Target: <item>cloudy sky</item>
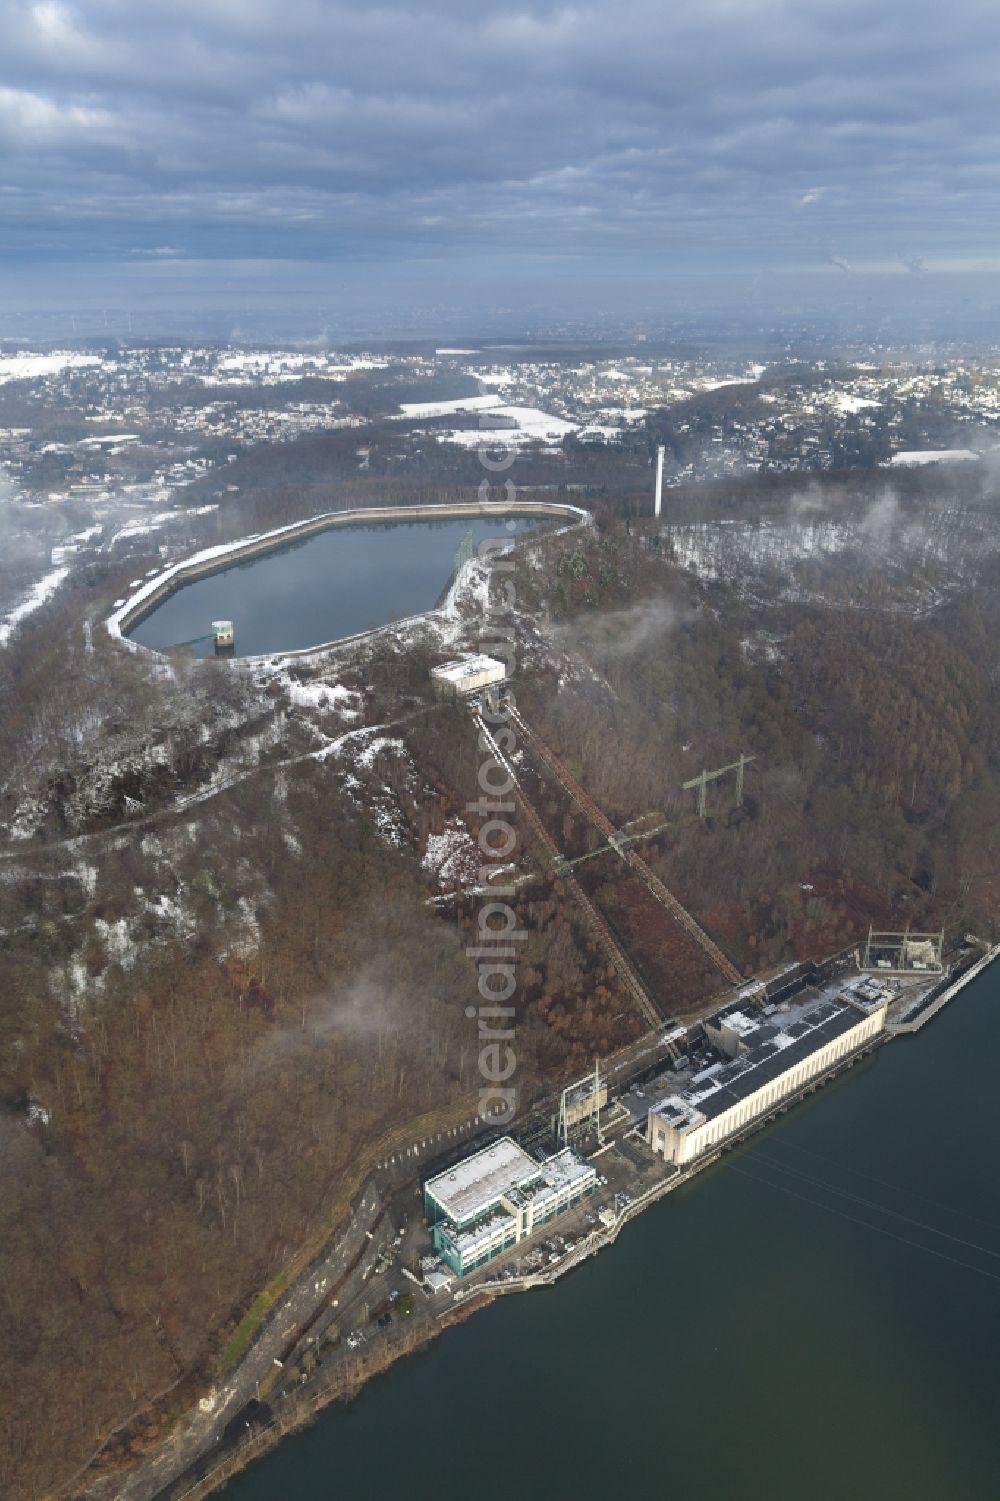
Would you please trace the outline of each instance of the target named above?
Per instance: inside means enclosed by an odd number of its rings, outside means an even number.
[[[541,281],[703,273],[923,276],[1000,267],[999,7],[994,0],[586,0],[488,5],[476,0],[352,0],[0,0],[0,290],[51,284],[189,287],[222,279],[252,289],[341,276],[352,285],[410,275],[421,288],[446,289],[492,275]]]

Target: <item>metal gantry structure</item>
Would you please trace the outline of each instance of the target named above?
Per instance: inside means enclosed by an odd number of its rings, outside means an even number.
[[[740,983],[743,977],[740,972],[632,847],[628,847],[603,812],[555,754],[527,724],[517,710],[511,706],[509,713],[513,723],[570,796],[586,814],[602,834],[609,845],[643,882],[651,893],[698,945],[732,985]]]
[[[698,790],[698,813],[701,820],[707,817],[707,787],[710,782],[714,782],[731,772],[736,771],[736,806],[742,806],[744,793],[744,778],[746,766],[757,759],[755,755],[748,756],[741,753],[739,759],[735,762],[714,770],[704,770],[695,777],[682,784],[683,790]]]
[[[598,848],[572,858],[561,858],[554,868],[554,873],[558,876],[562,876],[582,864],[611,852],[621,855],[625,847],[630,844],[650,840],[673,827],[669,822],[664,822],[650,828],[627,834],[623,829],[616,830],[614,843],[606,843]]]
[[[859,967],[862,971],[905,973],[921,972],[940,973],[944,970],[943,952],[945,932],[885,931],[876,931],[871,926],[859,957]]]
[[[555,1133],[557,1141],[567,1148],[570,1144],[570,1130],[588,1120],[599,1146],[605,1145],[600,1120],[601,1105],[608,1102],[608,1080],[601,1078],[599,1060],[595,1059],[593,1074],[585,1075],[562,1090]]]

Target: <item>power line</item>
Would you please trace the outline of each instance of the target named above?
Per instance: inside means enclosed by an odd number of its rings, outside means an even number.
[[[975,1223],[994,1230],[1000,1230],[1000,1225],[993,1221],[986,1220],[909,1188],[882,1178],[857,1168],[852,1167],[847,1170],[878,1185],[907,1195],[951,1214],[959,1215],[971,1223]],[[826,1155],[784,1140],[782,1146],[835,1167],[844,1167],[839,1161]]]
[[[770,1187],[789,1196],[898,1242],[906,1245],[1000,1283],[1000,1275],[975,1266],[883,1227],[871,1224],[838,1208],[810,1198],[785,1186],[757,1176],[731,1164],[726,1164],[730,1170],[753,1181]]]
[[[767,1157],[757,1151],[747,1153],[752,1159],[760,1161],[777,1171],[809,1182],[830,1192],[896,1219],[994,1258],[1000,1260],[1000,1251],[994,1250],[935,1227],[898,1211],[831,1184],[827,1181],[795,1169],[783,1166],[772,1158]]]

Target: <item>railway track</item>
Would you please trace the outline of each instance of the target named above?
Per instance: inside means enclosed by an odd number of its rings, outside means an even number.
[[[635,850],[627,848],[609,819],[553,752],[527,724],[515,708],[509,706],[508,711],[511,720],[567,793],[601,832],[611,847],[644,883],[651,893],[685,932],[691,937],[731,984],[740,984],[743,978],[740,972]]]

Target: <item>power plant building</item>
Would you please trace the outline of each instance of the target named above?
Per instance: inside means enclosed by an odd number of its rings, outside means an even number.
[[[708,1037],[728,1058],[698,1073],[687,1088],[662,1100],[648,1110],[647,1141],[654,1151],[676,1165],[685,1165],[771,1110],[838,1062],[859,1050],[885,1028],[886,999],[864,1008],[830,998],[788,1016],[756,1014],[748,1007],[721,1012],[704,1024]]]
[[[597,1171],[567,1148],[538,1163],[510,1138],[505,1136],[424,1183],[424,1206],[437,1253],[456,1274],[463,1277],[526,1238],[596,1189]]]
[[[484,688],[504,680],[506,675],[506,663],[482,654],[471,654],[432,668],[430,675],[439,692],[454,696],[463,696],[480,691]]]

